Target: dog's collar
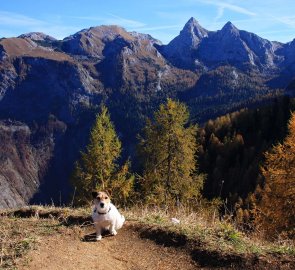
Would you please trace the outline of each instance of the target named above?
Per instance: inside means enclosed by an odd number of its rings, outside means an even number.
[[[109,207],[109,210],[107,212],[103,213],[99,212],[95,206],[94,213],[96,213],[100,215],[104,215],[110,212],[111,211],[111,207]]]

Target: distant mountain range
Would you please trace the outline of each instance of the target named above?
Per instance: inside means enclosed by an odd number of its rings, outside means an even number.
[[[90,128],[102,102],[108,106],[114,123],[122,141],[125,151],[124,155],[134,157],[136,135],[144,124],[144,119],[168,97],[176,98],[186,103],[190,108],[192,120],[202,123],[206,120],[243,107],[257,106],[281,95],[295,96],[295,40],[286,44],[269,41],[251,33],[237,29],[232,23],[228,22],[220,31],[207,31],[192,17],[185,25],[179,35],[166,45],[147,34],[129,32],[118,26],[101,26],[85,29],[62,40],[58,40],[43,33],[28,33],[15,38],[0,38],[0,207],[13,207],[32,202],[48,202],[52,200],[56,203],[66,200],[69,194],[68,180],[75,160],[79,157],[79,152],[86,145]]]

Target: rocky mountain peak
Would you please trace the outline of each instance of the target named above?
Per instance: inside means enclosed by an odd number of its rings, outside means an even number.
[[[18,37],[21,38],[27,38],[37,41],[55,41],[57,40],[53,37],[48,35],[41,32],[31,32],[29,33],[23,34]]]
[[[123,28],[115,25],[100,25],[102,26],[89,27],[91,28],[84,29],[76,33],[65,38],[64,37],[64,41],[75,40],[86,39],[95,41],[96,40],[101,40],[99,41],[106,40],[112,40],[117,37],[120,36],[124,38],[125,39],[133,39],[131,35]]]
[[[134,40],[134,37],[130,34],[123,28],[115,25],[103,25],[101,26],[93,27],[86,29],[84,29],[68,37],[63,40],[63,50],[68,53],[75,55],[82,55],[87,57],[104,58],[104,50],[107,44],[115,42],[113,45],[116,43],[116,39],[120,44],[120,40],[124,40],[126,42],[130,42]]]
[[[226,23],[221,30],[222,33],[228,33],[236,35],[240,34],[239,33],[239,31],[237,27],[229,21],[229,22]]]
[[[200,25],[196,19],[192,17],[191,17],[187,23],[185,25],[183,29],[180,33],[180,36],[182,36],[185,38],[190,38],[193,44],[195,44],[199,43],[200,40],[205,37],[208,36],[208,31]]]
[[[183,28],[178,36],[173,39],[168,45],[159,48],[162,53],[174,64],[179,67],[185,68],[192,67],[194,62],[193,55],[196,50],[203,39],[208,36],[209,31],[204,28],[198,23],[196,19],[192,17],[188,21]]]

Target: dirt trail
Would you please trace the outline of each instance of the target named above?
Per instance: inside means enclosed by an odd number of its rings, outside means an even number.
[[[82,240],[77,233],[67,233],[55,234],[49,237],[41,238],[36,250],[31,251],[25,258],[21,260],[18,269],[31,270],[49,269],[53,270],[66,269],[73,269],[77,270],[81,269],[112,270],[126,270],[157,269],[162,270],[167,269],[200,269],[192,259],[189,254],[186,254],[183,250],[171,247],[165,247],[157,245],[153,241],[145,239],[141,239],[138,234],[127,225],[121,229],[115,237],[106,236],[99,242],[95,242],[94,228],[88,228],[83,231],[84,236]]]

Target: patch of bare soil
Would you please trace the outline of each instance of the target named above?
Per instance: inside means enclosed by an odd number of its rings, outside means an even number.
[[[95,238],[94,229],[91,227],[80,232],[80,235],[70,229],[63,233],[57,234],[48,237],[41,238],[36,250],[31,251],[27,256],[21,259],[17,265],[19,269],[35,270],[46,269],[50,269],[54,270],[61,269],[90,269],[115,270],[128,269],[132,270],[151,269],[157,269],[162,270],[167,269],[198,269],[197,265],[192,259],[190,255],[183,250],[172,247],[161,246],[150,240],[142,239],[137,232],[131,229],[127,225],[120,230],[117,236],[111,236],[105,235],[101,242],[94,241]]]

